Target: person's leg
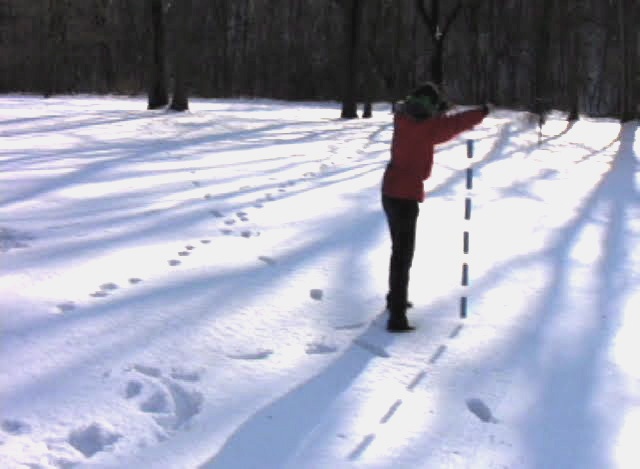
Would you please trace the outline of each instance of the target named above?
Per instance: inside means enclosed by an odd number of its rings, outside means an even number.
[[[418,213],[418,202],[407,200],[395,199],[383,196],[382,204],[388,221],[392,244],[392,250],[389,271],[389,290],[387,296],[387,303],[390,314],[390,325],[407,325],[406,315],[409,275],[415,248],[416,225]]]

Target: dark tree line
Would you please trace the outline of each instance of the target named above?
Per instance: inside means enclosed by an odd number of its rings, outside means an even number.
[[[398,99],[419,82],[429,79],[441,83],[452,100],[468,104],[489,100],[499,105],[542,112],[551,108],[564,110],[577,117],[579,113],[614,116],[625,120],[638,117],[640,96],[640,3],[636,0],[186,0],[0,0],[0,92],[32,92],[47,95],[76,92],[149,94],[149,107],[188,108],[188,95],[208,97],[267,97],[292,100],[341,100],[343,117],[356,117],[358,103]]]

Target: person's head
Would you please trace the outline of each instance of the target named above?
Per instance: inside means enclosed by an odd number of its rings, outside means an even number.
[[[449,105],[443,97],[441,92],[437,85],[431,82],[427,82],[414,89],[407,97],[405,101],[405,108],[406,112],[417,119],[426,119],[435,116],[444,112],[449,108]]]

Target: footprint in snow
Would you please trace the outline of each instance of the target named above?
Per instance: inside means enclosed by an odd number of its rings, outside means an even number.
[[[131,278],[128,280],[130,284],[134,285],[139,283],[142,282],[142,279],[133,277],[135,278]]]
[[[142,412],[147,413],[168,413],[170,410],[168,396],[163,390],[157,390],[141,403],[139,407]]]
[[[143,385],[138,381],[132,380],[127,383],[125,390],[125,396],[128,400],[129,399],[133,398],[139,395],[142,391]]]
[[[208,244],[212,241],[208,239],[204,239],[199,241],[203,244]]]
[[[323,290],[319,289],[311,289],[310,292],[310,296],[312,299],[320,301],[323,297]]]
[[[221,212],[217,210],[210,210],[210,213],[214,216],[218,218],[220,218],[224,217],[224,214]]]
[[[173,260],[169,260],[168,262],[170,266],[177,266],[181,264],[182,263],[178,260],[172,259]]]
[[[186,388],[173,380],[189,383],[194,383],[200,380],[200,376],[198,372],[177,368],[171,369],[170,378],[163,377],[160,369],[155,367],[137,364],[132,367],[137,372],[149,378],[155,379],[150,384],[154,389],[139,403],[139,408],[142,412],[153,415],[154,420],[168,433],[184,426],[196,415],[200,413],[204,399],[201,393]],[[129,399],[143,395],[143,384],[136,380],[132,380],[127,383],[125,396]]]
[[[1,422],[0,427],[4,432],[13,435],[22,435],[27,434],[31,432],[31,427],[26,423],[19,420],[11,419],[6,419]]]
[[[68,436],[67,441],[69,444],[88,458],[99,452],[109,450],[113,444],[119,440],[122,436],[97,423],[71,431]]]
[[[186,245],[185,248],[186,249],[190,251],[195,249],[195,247],[191,245]]]
[[[183,257],[188,256],[191,254],[189,251],[181,251],[177,253],[179,254],[178,255]]]

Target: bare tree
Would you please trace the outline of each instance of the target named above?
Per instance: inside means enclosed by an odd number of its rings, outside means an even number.
[[[444,80],[444,55],[445,41],[452,25],[458,16],[464,5],[463,0],[458,0],[451,11],[441,19],[441,0],[431,0],[429,8],[425,3],[425,0],[416,0],[417,9],[422,19],[428,30],[434,46],[434,50],[431,59],[430,68],[431,80],[440,86]]]
[[[64,61],[66,56],[65,50],[67,41],[67,32],[66,1],[62,0],[49,0],[47,4],[47,33],[45,37],[45,52],[42,56],[44,63],[43,69],[45,72],[42,76],[42,86],[45,98],[57,93],[63,91],[62,78],[64,76],[63,69],[65,65]]]

